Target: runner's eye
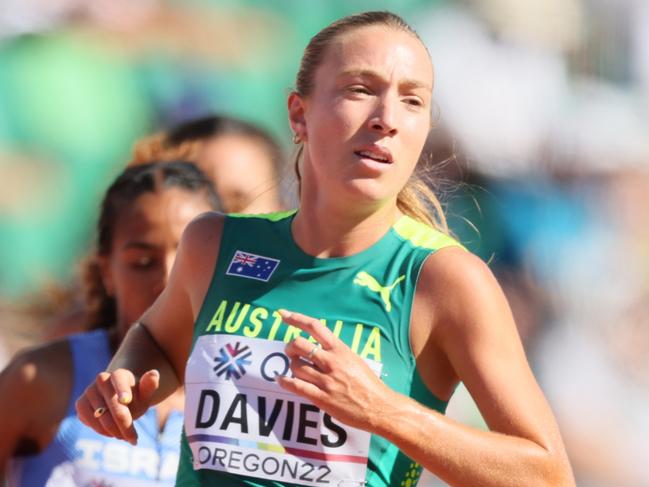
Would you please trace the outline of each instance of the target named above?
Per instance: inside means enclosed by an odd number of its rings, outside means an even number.
[[[130,260],[129,265],[132,269],[137,270],[145,270],[151,268],[154,264],[155,260],[153,256],[147,255],[141,255]]]
[[[348,91],[352,93],[357,94],[371,95],[372,93],[370,89],[362,85],[354,85],[350,87],[349,86]]]
[[[403,100],[407,105],[414,107],[421,107],[423,106],[423,102],[420,98],[416,97],[408,97]]]

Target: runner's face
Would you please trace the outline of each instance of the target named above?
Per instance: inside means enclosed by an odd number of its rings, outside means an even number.
[[[211,178],[226,212],[260,213],[280,210],[280,202],[277,183],[274,172],[274,164],[267,151],[262,144],[249,137],[238,135],[223,135],[207,140],[202,149],[198,161],[201,167]]]
[[[203,193],[192,193],[176,188],[170,188],[158,193],[144,193],[120,213],[115,223],[110,255],[101,258],[102,272],[106,288],[116,301],[118,326],[122,334],[133,324],[154,301],[166,285],[182,232],[188,223],[196,216],[211,209]]]
[[[303,100],[305,139],[304,177],[311,171],[319,188],[324,188],[336,195],[354,194],[375,200],[394,198],[407,181],[414,169],[430,128],[431,96],[433,81],[433,70],[427,51],[418,39],[409,33],[385,26],[371,26],[357,29],[339,36],[328,47],[322,62],[315,72],[313,92]]]

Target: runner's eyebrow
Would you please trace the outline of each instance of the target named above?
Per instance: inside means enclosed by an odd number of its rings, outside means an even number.
[[[349,77],[362,78],[367,78],[379,80],[383,80],[385,78],[378,72],[371,69],[350,69],[342,72],[338,77],[341,78]],[[410,78],[406,78],[399,81],[399,85],[404,88],[432,90],[432,86],[429,84],[420,80]]]
[[[157,246],[151,243],[144,242],[140,241],[129,241],[131,242],[126,242],[122,247],[123,250],[132,249],[136,249],[149,250],[157,248]]]

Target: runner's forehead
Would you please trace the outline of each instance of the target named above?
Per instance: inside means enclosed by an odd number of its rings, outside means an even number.
[[[337,36],[326,49],[321,64],[318,69],[320,75],[337,78],[344,76],[363,74],[383,77],[396,76],[400,81],[431,90],[433,83],[433,69],[429,54],[422,42],[412,33],[391,27],[385,26],[366,26]]]

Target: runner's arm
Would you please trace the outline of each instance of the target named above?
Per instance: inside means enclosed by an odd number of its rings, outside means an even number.
[[[157,404],[177,389],[182,383],[185,365],[191,344],[194,321],[206,293],[216,261],[224,217],[215,213],[207,213],[191,222],[184,232],[167,286],[151,307],[146,311],[138,323],[129,330],[106,372],[102,372],[77,402],[77,409],[80,419],[99,433],[124,439],[134,443],[137,437],[132,421],[142,415],[152,404]],[[97,418],[95,413],[98,407],[106,407],[108,411]]]
[[[572,473],[554,417],[530,369],[507,301],[490,270],[478,257],[458,249],[447,249],[443,255],[433,256],[425,263],[420,279],[427,291],[426,302],[437,303],[433,309],[433,331],[431,336],[436,348],[445,355],[457,378],[463,382],[473,397],[490,430],[483,431],[463,425],[402,396],[395,400],[375,426],[376,432],[394,442],[402,451],[450,484],[460,486],[550,485],[574,486]]]
[[[426,302],[443,304],[428,307],[429,325],[436,331],[431,336],[440,352],[445,354],[458,379],[463,381],[473,396],[491,431],[483,431],[463,425],[387,387],[356,354],[318,320],[297,313],[281,312],[284,321],[305,331],[323,345],[315,354],[313,342],[299,336],[286,347],[294,376],[277,378],[280,385],[311,400],[314,404],[342,422],[387,438],[408,456],[453,486],[574,486],[572,474],[554,418],[529,368],[507,303],[489,269],[474,256],[460,249],[447,249],[443,258],[431,257],[425,264],[420,279],[427,291]],[[315,366],[305,363],[300,357],[310,356]],[[427,371],[421,371],[426,383]]]
[[[0,459],[0,482],[6,472],[8,460],[15,455],[26,454],[34,454],[42,450],[52,438],[52,431],[56,429],[66,413],[72,388],[71,375],[71,360],[68,344],[64,341],[57,341],[39,347],[19,352],[0,374]]]

